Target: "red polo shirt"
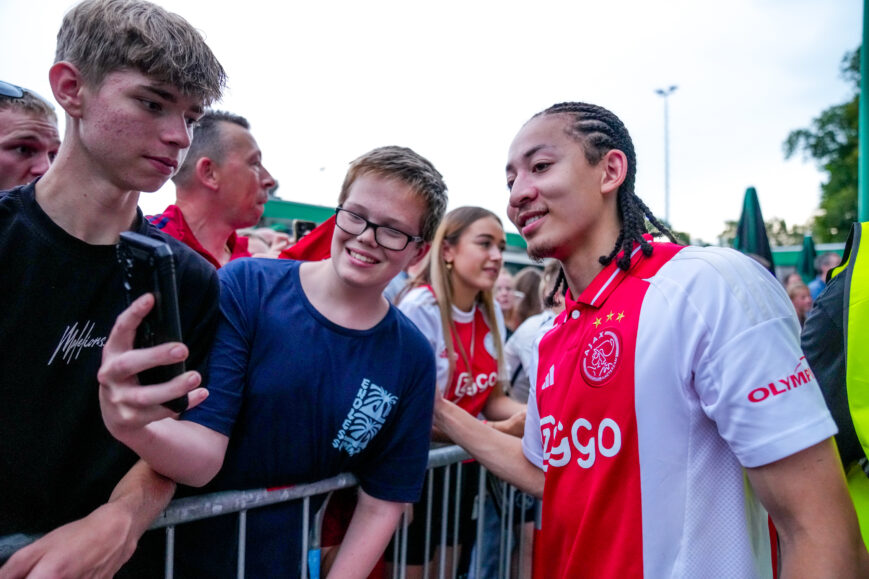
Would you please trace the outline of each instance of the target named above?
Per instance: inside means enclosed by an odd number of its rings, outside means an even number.
[[[170,205],[161,214],[147,217],[150,223],[167,234],[186,244],[217,268],[221,267],[219,261],[207,250],[200,244],[187,223],[180,209],[175,205]],[[231,252],[230,261],[242,257],[252,256],[248,250],[248,237],[238,236],[233,230],[226,243]]]

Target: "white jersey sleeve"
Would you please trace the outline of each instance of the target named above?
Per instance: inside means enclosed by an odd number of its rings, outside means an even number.
[[[505,367],[508,377],[512,377],[517,368],[521,365],[520,357],[516,341],[511,338],[507,340],[504,347]]]
[[[439,309],[434,296],[428,288],[418,287],[409,291],[398,305],[399,310],[411,320],[428,340],[435,354],[436,370],[436,385],[443,393],[449,373],[449,364],[447,358],[440,356],[445,347]]]
[[[507,341],[505,351],[511,376],[514,371],[521,365],[527,371],[531,364],[531,358],[537,347],[539,340],[551,327],[555,314],[549,309],[530,317],[518,327]]]
[[[541,434],[539,409],[537,405],[536,390],[538,359],[538,350],[537,346],[543,334],[542,333],[535,340],[527,370],[530,383],[526,414],[525,428],[522,440],[523,453],[529,461],[542,470],[544,469],[543,460],[543,446]]]
[[[836,430],[817,384],[800,349],[798,324],[791,303],[778,281],[754,261],[730,249],[689,247],[684,249],[650,280],[652,286],[643,306],[651,332],[662,337],[655,343],[646,341],[648,351],[670,356],[693,389],[703,411],[715,424],[718,432],[744,467],[755,467],[779,460],[830,437]],[[669,319],[652,320],[660,312]]]

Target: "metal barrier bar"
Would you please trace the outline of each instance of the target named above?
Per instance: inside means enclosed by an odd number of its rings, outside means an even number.
[[[426,527],[424,545],[424,552],[428,554],[431,544],[432,513],[434,480],[435,474],[433,468],[429,468],[427,475],[429,483],[427,493],[426,516]],[[429,570],[429,560],[426,558],[423,565],[423,575],[424,579],[428,579]]]
[[[451,465],[445,465],[443,477],[444,481],[443,498],[441,508],[441,523],[440,543],[441,547],[439,561],[439,579],[445,579],[445,572],[447,547],[447,523],[450,493],[449,476],[451,469]]]
[[[481,464],[479,470],[478,490],[476,500],[477,511],[476,534],[477,542],[480,544],[485,536],[485,512],[486,482],[487,470]],[[478,555],[475,559],[475,577],[481,577],[482,569],[482,558],[478,551]]]
[[[463,461],[456,462],[456,494],[454,502],[453,518],[454,540],[456,546],[450,551],[452,555],[451,566],[451,577],[455,578],[457,574],[458,565],[460,557],[459,547],[461,535],[461,529],[459,513],[461,506],[463,494],[462,493],[463,471],[464,465]],[[461,548],[470,548],[470,546],[463,546]]]
[[[149,528],[154,529],[165,527],[245,510],[250,510],[260,507],[325,493],[330,491],[357,485],[357,479],[351,474],[345,473],[334,477],[313,483],[271,490],[263,489],[240,491],[225,491],[204,495],[173,500],[167,508],[152,524]]]
[[[0,563],[4,562],[18,550],[40,538],[43,534],[29,534],[17,533],[0,537]]]
[[[400,559],[400,563],[398,567],[400,574],[400,579],[406,579],[407,565],[407,554],[408,532],[409,521],[408,516],[409,511],[406,507],[402,515],[402,520],[400,532],[401,540],[399,544]]]
[[[313,483],[271,490],[261,489],[242,491],[229,491],[177,499],[151,524],[150,529],[166,529],[166,547],[165,576],[170,579],[174,576],[175,529],[177,525],[235,512],[239,513],[238,567],[236,576],[244,578],[246,548],[247,510],[294,500],[303,500],[301,569],[304,577],[313,579],[320,574],[308,560],[309,548],[319,551],[324,507],[318,512],[314,528],[310,528],[310,498],[344,488],[355,486],[358,480],[351,474],[341,475]],[[433,490],[437,467],[443,469],[444,493],[440,515],[441,520],[440,545],[447,545],[448,516],[452,515],[454,535],[457,542],[461,532],[460,523],[463,469],[472,467],[461,463],[471,457],[457,445],[430,450],[427,476],[429,481],[426,510],[425,553],[431,548]],[[505,579],[511,576],[511,556],[515,543],[512,537],[517,490],[505,485],[502,490],[498,576]],[[397,539],[393,557],[393,579],[406,579],[408,531],[409,516],[406,510],[394,535]],[[486,469],[479,465],[480,475],[473,507],[477,517],[476,524],[477,545],[481,545],[485,535],[484,527],[486,487]],[[38,535],[16,534],[0,538],[0,562],[22,547],[37,539]],[[519,561],[525,556],[525,537],[521,527],[528,518],[524,508],[519,517]],[[456,577],[459,561],[457,550],[453,547],[448,576]],[[448,549],[442,548],[440,552],[439,578],[447,574],[446,553]],[[449,483],[453,465],[455,465],[457,483],[453,492]],[[474,570],[476,578],[481,576],[481,557],[477,556]],[[424,565],[424,577],[428,578],[430,565],[428,561]],[[535,516],[539,528],[539,503]],[[454,501],[450,510],[451,493]]]
[[[502,495],[506,499],[505,503],[506,521],[506,531],[502,534],[506,539],[504,558],[504,564],[505,570],[503,575],[506,579],[510,579],[512,568],[513,537],[514,519],[515,505],[514,501],[515,497],[515,488],[511,486],[502,485]],[[502,512],[502,519],[505,518]]]
[[[175,526],[168,526],[166,529],[166,545],[164,573],[165,579],[173,579],[174,575],[174,560],[175,530]]]
[[[246,538],[247,510],[242,510],[239,514],[238,550],[237,567],[237,579],[244,579],[245,573]]]
[[[303,503],[302,528],[302,543],[300,556],[301,558],[301,577],[308,577],[308,536],[310,531],[309,527],[310,505],[310,497],[305,497]]]

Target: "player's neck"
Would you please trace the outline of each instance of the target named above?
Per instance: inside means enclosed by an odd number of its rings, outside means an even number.
[[[337,275],[331,259],[317,262],[307,262],[301,265],[300,276],[303,290],[308,300],[320,314],[339,326],[356,330],[367,330],[378,324],[388,312],[389,304],[382,294],[384,287],[375,287],[367,288],[350,286]]]
[[[69,234],[87,243],[95,245],[109,245],[117,242],[120,232],[130,229],[135,220],[139,194],[137,191],[123,191],[101,179],[98,175],[85,171],[77,171],[76,162],[60,154],[49,170],[36,185],[36,201],[44,212],[60,227]]]
[[[606,267],[600,263],[600,257],[608,255],[612,251],[620,229],[620,224],[616,223],[611,226],[596,230],[587,236],[584,243],[578,243],[566,257],[560,259],[571,295],[575,299],[590,285],[598,274]]]

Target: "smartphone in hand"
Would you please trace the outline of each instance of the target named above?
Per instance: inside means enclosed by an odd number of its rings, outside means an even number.
[[[133,232],[122,232],[117,247],[117,257],[123,271],[123,282],[127,306],[143,294],[150,292],[155,296],[155,305],[137,329],[134,348],[152,347],[166,342],[182,341],[174,260],[170,246],[164,242]],[[138,374],[141,385],[148,385],[166,382],[185,371],[184,361],[173,364],[151,368]],[[178,414],[188,408],[187,394],[163,404]]]

